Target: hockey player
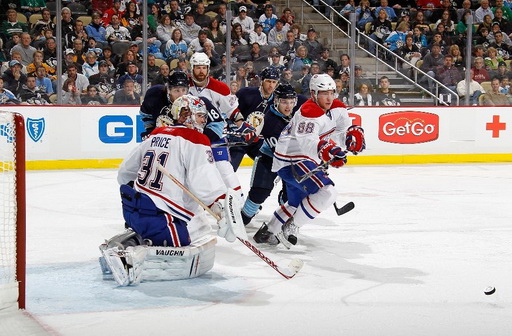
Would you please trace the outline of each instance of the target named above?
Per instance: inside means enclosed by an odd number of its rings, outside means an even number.
[[[361,127],[352,125],[345,106],[336,97],[336,86],[334,81],[328,74],[316,74],[311,78],[310,87],[311,99],[302,105],[281,134],[275,149],[272,171],[277,173],[286,183],[288,196],[288,201],[274,212],[273,216],[268,225],[263,224],[254,237],[256,242],[276,244],[280,242],[288,248],[297,242],[297,229],[309,222],[334,203],[337,195],[333,182],[327,175],[323,167],[329,165],[336,168],[342,167],[347,161],[346,152],[335,142],[344,139],[347,151],[357,154],[365,149],[364,133]]]
[[[188,248],[176,249],[190,245],[191,241],[186,225],[194,215],[196,204],[175,182],[165,176],[157,165],[161,165],[221,218],[218,222],[219,228],[218,234],[231,242],[236,239],[233,229],[231,219],[227,212],[235,203],[222,201],[226,198],[227,190],[221,179],[213,161],[209,140],[202,132],[206,124],[207,111],[204,102],[199,98],[189,95],[185,95],[176,99],[171,108],[172,117],[176,122],[175,126],[158,128],[124,160],[119,170],[118,177],[122,200],[124,218],[131,230],[114,237],[100,248],[105,259],[116,281],[121,285],[137,284],[141,279],[143,264],[149,249],[143,242],[149,242],[157,248],[151,258],[154,263],[160,254],[166,258],[160,260],[161,268],[165,270],[182,267],[188,277],[195,276],[192,271],[196,272],[193,258],[184,258],[184,262],[168,261],[174,256],[191,256],[191,252]],[[203,258],[203,274],[213,266],[213,256],[208,252],[208,259]],[[213,249],[212,244],[209,239],[197,254]],[[205,264],[210,266],[204,270]]]
[[[259,87],[246,87],[239,90],[236,94],[239,103],[238,107],[240,112],[236,115],[235,123],[233,129],[237,132],[242,134],[246,130],[251,129],[251,125],[256,131],[255,136],[260,133],[264,125],[264,117],[273,102],[273,93],[276,87],[279,82],[280,74],[277,69],[271,68],[266,68],[261,71],[260,76],[261,83]],[[245,154],[254,160],[258,154],[263,140],[254,138],[252,142],[246,146],[239,146],[230,148],[231,164],[236,172]]]
[[[224,118],[233,121],[239,119],[238,99],[235,95],[231,94],[229,87],[224,83],[209,76],[210,70],[210,60],[206,54],[201,52],[196,52],[190,57],[191,71],[191,76],[189,92],[193,95],[210,100]],[[216,164],[226,185],[239,193],[239,197],[242,202],[243,197],[240,183],[230,163],[229,152],[228,146],[223,146],[217,143],[214,151],[213,151]],[[255,135],[253,130],[244,130],[244,138],[250,141],[254,139]],[[228,141],[225,137],[222,141]]]
[[[297,108],[301,106],[307,99],[305,96],[297,94],[291,85],[287,83],[281,83],[275,88],[272,101],[269,107],[269,112],[265,114],[260,135],[264,142],[259,149],[259,154],[256,158],[253,168],[250,191],[242,209],[242,218],[246,226],[260,209],[265,200],[269,197],[274,185],[277,173],[271,171],[274,150],[280,135],[284,127],[288,124]]]

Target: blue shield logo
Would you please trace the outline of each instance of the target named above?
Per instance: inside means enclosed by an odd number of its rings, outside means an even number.
[[[27,130],[30,137],[34,142],[36,142],[40,140],[44,133],[45,127],[45,120],[44,118],[36,119],[27,118]]]

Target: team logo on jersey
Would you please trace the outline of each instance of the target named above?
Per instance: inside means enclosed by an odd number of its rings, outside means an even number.
[[[379,140],[387,142],[405,144],[411,144],[422,143],[436,140],[439,135],[439,116],[432,113],[413,111],[404,111],[398,112],[384,114],[379,117]]]
[[[247,122],[256,129],[256,133],[259,135],[264,125],[264,113],[260,111],[253,111],[247,118]]]
[[[30,138],[35,142],[39,141],[42,137],[44,133],[45,129],[45,120],[46,119],[42,118],[37,119],[27,118],[27,130]]]

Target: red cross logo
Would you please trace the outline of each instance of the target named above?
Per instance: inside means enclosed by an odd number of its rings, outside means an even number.
[[[491,130],[492,132],[492,137],[495,138],[499,138],[499,132],[503,130],[506,130],[506,124],[501,122],[500,121],[500,116],[498,115],[493,115],[493,121],[490,123],[486,123],[486,130]]]

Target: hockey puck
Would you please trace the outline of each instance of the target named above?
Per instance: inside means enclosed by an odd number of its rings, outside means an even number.
[[[487,287],[484,291],[485,296],[486,295],[490,295],[494,294],[496,290],[495,287],[491,286]]]

